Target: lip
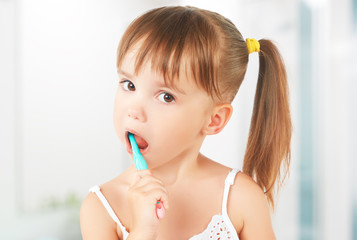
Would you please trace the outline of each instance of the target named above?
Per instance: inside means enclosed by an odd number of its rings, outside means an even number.
[[[130,129],[126,129],[125,133],[125,137],[126,149],[128,153],[132,155],[133,153],[132,149],[128,136],[129,132],[133,134],[141,137],[142,136],[135,131]],[[139,149],[140,152],[143,156],[149,151],[150,147],[149,145],[144,149]],[[146,141],[145,138],[144,140]]]

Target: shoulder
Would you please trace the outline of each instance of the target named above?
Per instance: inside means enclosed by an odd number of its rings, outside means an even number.
[[[84,240],[99,239],[117,240],[122,238],[122,233],[120,228],[112,218],[105,208],[103,204],[99,198],[95,193],[90,192],[85,198],[82,203],[80,211],[80,221],[82,236]],[[125,201],[125,197],[123,197],[123,192],[126,186],[126,182],[123,182],[121,176],[120,176],[100,186],[101,191],[112,208],[118,217],[122,209],[121,207]]]
[[[234,183],[230,190],[227,206],[227,210],[230,218],[241,240],[248,239],[275,239],[270,217],[270,211],[264,192],[252,178],[244,173],[240,172],[236,175]],[[255,230],[259,228],[259,232]]]
[[[112,220],[110,216],[106,211],[103,205],[95,193],[89,193],[85,198],[82,203],[80,211],[80,221],[82,236],[84,240],[99,239],[119,239],[116,232],[116,223]]]

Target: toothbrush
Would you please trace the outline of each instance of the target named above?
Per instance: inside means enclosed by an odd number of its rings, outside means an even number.
[[[130,143],[131,144],[134,158],[134,163],[137,170],[141,170],[148,169],[147,163],[146,162],[140,151],[133,134],[129,132],[128,136]],[[165,209],[162,203],[163,202],[158,201],[156,205],[156,213],[158,218],[160,219],[164,217],[165,213]]]

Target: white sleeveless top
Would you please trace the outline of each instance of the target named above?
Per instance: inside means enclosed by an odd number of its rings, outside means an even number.
[[[230,187],[234,182],[235,177],[239,170],[234,168],[227,176],[225,183],[223,198],[222,209],[222,213],[213,216],[211,220],[206,229],[202,232],[188,239],[191,240],[239,240],[237,233],[227,213],[227,203]],[[108,202],[100,190],[99,186],[93,186],[89,191],[95,193],[101,201],[107,211],[114,221],[119,225],[121,230],[123,234],[123,240],[126,240],[129,234],[126,229],[121,223]]]

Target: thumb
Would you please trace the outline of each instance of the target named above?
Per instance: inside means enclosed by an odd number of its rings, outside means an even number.
[[[152,175],[150,170],[146,169],[144,170],[139,170],[137,171],[137,175],[141,178],[142,178],[148,175]]]
[[[134,180],[135,181],[131,184],[134,185],[139,182],[139,180],[146,176],[151,175],[151,171],[149,170],[140,170],[136,171]]]

